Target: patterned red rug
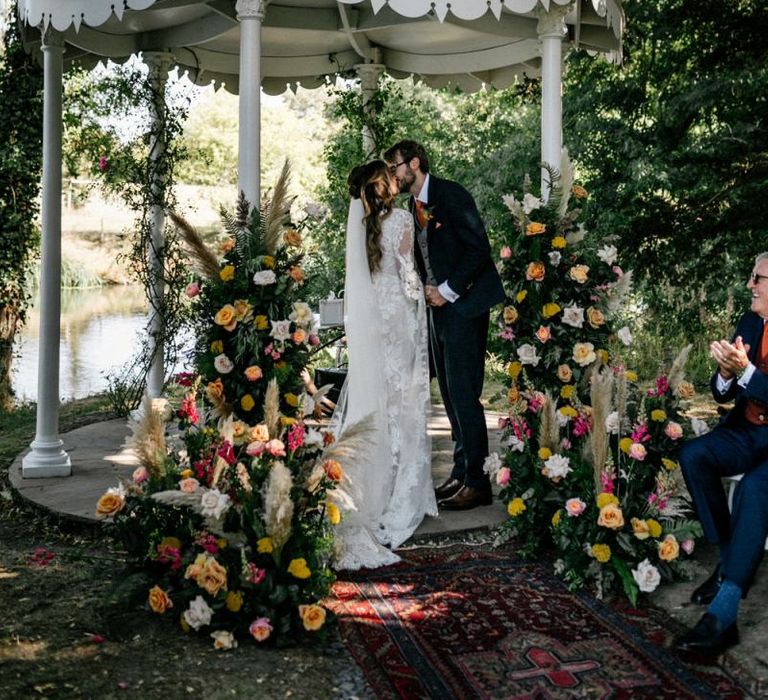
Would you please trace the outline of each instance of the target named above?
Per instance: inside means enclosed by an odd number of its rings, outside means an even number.
[[[393,567],[344,575],[335,585],[328,606],[338,615],[341,638],[364,672],[377,698],[440,698],[505,698],[553,699],[558,698],[743,698],[744,690],[721,666],[686,663],[667,648],[676,632],[660,611],[641,611],[619,606],[611,607],[587,595],[572,593],[542,565],[517,559],[509,550],[455,546],[444,549],[421,549],[405,553],[404,561]]]

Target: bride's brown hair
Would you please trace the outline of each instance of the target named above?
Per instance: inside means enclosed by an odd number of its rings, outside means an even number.
[[[369,268],[371,273],[379,269],[382,253],[380,242],[382,231],[382,219],[388,215],[391,210],[395,196],[391,191],[391,176],[388,164],[381,160],[375,160],[353,169],[348,178],[349,192],[352,197],[361,199],[365,211],[366,249]]]

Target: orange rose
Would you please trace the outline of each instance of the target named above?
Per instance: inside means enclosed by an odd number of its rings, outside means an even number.
[[[540,326],[537,330],[535,334],[536,338],[542,343],[545,343],[551,339],[551,330],[549,326]]]
[[[573,185],[572,192],[574,196],[580,199],[584,199],[587,198],[588,194],[587,190],[583,187],[579,185]]]
[[[244,374],[247,379],[252,382],[260,379],[263,377],[263,373],[260,367],[255,365],[253,365],[248,367],[244,370]]]
[[[292,339],[295,344],[299,344],[304,343],[307,337],[307,334],[305,330],[298,328],[292,335]]]
[[[534,261],[529,264],[526,271],[526,279],[530,281],[542,281],[545,276],[545,267],[543,263],[538,261]]]
[[[96,509],[96,515],[101,518],[110,517],[114,516],[117,512],[121,511],[125,505],[125,501],[124,496],[119,489],[111,488],[99,498]]]
[[[658,548],[659,558],[665,561],[672,561],[679,557],[679,545],[674,535],[672,533],[665,536],[664,540],[658,543]]]
[[[302,238],[300,233],[295,229],[290,229],[284,232],[284,240],[287,246],[297,247],[302,244]]]
[[[343,471],[339,462],[331,459],[327,459],[321,464],[326,475],[331,481],[340,482],[343,477]]]
[[[315,631],[321,628],[325,622],[326,618],[326,612],[321,606],[314,604],[312,605],[300,605],[298,608],[299,614],[302,620],[304,628],[309,631]]]
[[[216,596],[220,590],[227,590],[227,574],[226,569],[217,562],[213,557],[209,557],[203,570],[197,578],[197,584],[212,596]]]
[[[221,243],[219,248],[220,248],[221,253],[225,254],[233,250],[235,246],[235,242],[233,238],[228,238]]]
[[[530,222],[527,226],[526,231],[526,235],[529,236],[539,235],[545,232],[546,228],[545,224],[537,222]]]
[[[294,266],[290,268],[289,273],[290,277],[298,284],[303,283],[304,279],[304,274],[302,268],[298,266]]]
[[[150,589],[148,597],[149,605],[153,612],[158,614],[162,614],[167,610],[173,608],[173,602],[163,589],[156,585]]]

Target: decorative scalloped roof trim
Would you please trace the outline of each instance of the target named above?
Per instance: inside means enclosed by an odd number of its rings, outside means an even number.
[[[51,27],[57,31],[64,32],[73,26],[77,32],[83,22],[91,27],[97,27],[106,22],[113,14],[121,21],[126,9],[135,10],[145,10],[158,0],[18,0],[18,11],[21,18],[31,26],[42,26],[44,32]]]

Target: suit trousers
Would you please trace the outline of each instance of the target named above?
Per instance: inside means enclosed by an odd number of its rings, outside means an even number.
[[[490,313],[486,312],[468,319],[458,313],[448,302],[443,307],[430,307],[430,348],[435,371],[455,442],[454,453],[454,464],[451,477],[475,488],[489,487],[489,478],[483,471],[484,460],[488,455],[488,438],[483,406],[480,400],[483,388],[485,356]]]
[[[747,590],[764,553],[765,542],[768,535],[768,427],[755,426],[741,419],[736,419],[717,426],[714,430],[684,444],[679,455],[680,465],[706,538],[721,547],[721,574],[741,587],[743,591]],[[739,474],[744,474],[736,489],[730,513],[722,478]]]

